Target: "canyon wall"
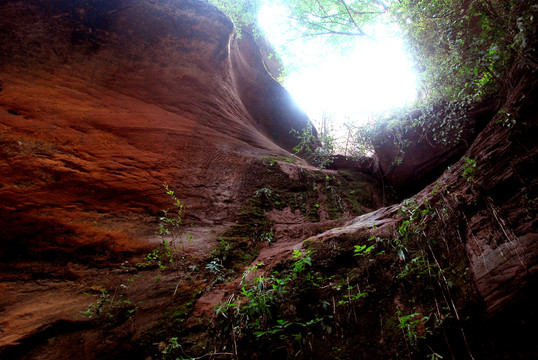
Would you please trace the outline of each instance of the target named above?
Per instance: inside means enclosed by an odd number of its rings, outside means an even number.
[[[265,70],[260,50],[251,36],[236,37],[231,21],[210,4],[193,0],[148,1],[143,0],[81,1],[56,0],[52,1],[4,1],[0,7],[0,83],[0,164],[2,183],[0,190],[1,254],[10,257],[25,253],[40,254],[78,251],[92,255],[105,249],[126,250],[138,245],[135,239],[153,233],[158,212],[169,206],[162,184],[166,182],[185,199],[185,215],[192,224],[222,224],[237,210],[238,202],[248,186],[249,167],[253,159],[273,154],[286,156],[296,140],[288,133],[291,128],[303,128],[310,120],[295,106],[289,94]]]
[[[499,98],[474,112],[466,144],[432,150],[429,143],[412,144],[401,166],[391,167],[398,150],[389,143],[378,149],[377,160],[365,160],[357,166],[339,158],[332,170],[320,171],[289,155],[295,141],[288,131],[306,126],[310,121],[265,68],[263,43],[246,33],[238,39],[231,21],[207,2],[192,0],[13,0],[0,3],[0,291],[0,356],[14,354],[27,359],[161,358],[170,336],[178,336],[199,357],[226,343],[237,351],[236,338],[216,337],[214,306],[237,295],[244,273],[255,267],[268,276],[274,268],[285,272],[294,251],[314,249],[308,269],[318,271],[326,285],[287,289],[301,295],[276,304],[284,306],[281,316],[310,316],[314,308],[320,317],[306,327],[311,318],[291,318],[296,328],[308,330],[309,345],[299,349],[290,341],[276,350],[313,358],[382,358],[417,357],[400,325],[403,314],[418,314],[431,331],[417,327],[416,332],[445,357],[506,358],[520,350],[522,359],[532,353],[536,314],[534,309],[538,255],[536,159],[537,87],[536,72],[516,63]],[[129,256],[145,254],[161,240],[155,237],[159,217],[171,204],[162,184],[167,182],[184,204],[184,220],[195,236],[197,254],[179,251],[181,259],[165,270]],[[112,323],[80,316],[108,293],[130,299],[129,315],[116,313]],[[414,194],[413,199],[385,208],[371,172],[375,168],[400,191],[401,198]],[[262,352],[256,337],[238,339],[245,358],[274,358],[272,352]],[[223,276],[211,272],[206,266],[219,259]],[[510,112],[518,121],[508,127],[504,114]],[[368,292],[352,301],[349,289]],[[373,245],[369,254],[355,251]],[[265,341],[266,349],[273,350],[275,344]],[[341,345],[326,349],[328,341]]]

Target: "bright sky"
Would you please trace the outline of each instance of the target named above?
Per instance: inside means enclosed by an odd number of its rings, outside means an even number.
[[[356,39],[351,50],[345,54],[334,52],[330,53],[321,40],[295,41],[292,44],[295,68],[283,84],[292,94],[298,104],[314,119],[319,118],[322,112],[333,114],[337,122],[347,116],[363,122],[369,114],[382,112],[389,109],[402,106],[416,98],[417,92],[416,78],[412,62],[404,49],[402,40],[386,26],[378,26],[375,30],[375,39],[361,37]],[[267,5],[261,9],[259,20],[269,39],[276,46],[284,44],[287,40],[286,20],[282,17],[282,11],[275,6]],[[285,63],[291,59],[283,58]]]

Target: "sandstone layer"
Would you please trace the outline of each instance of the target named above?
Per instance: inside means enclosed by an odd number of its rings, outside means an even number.
[[[288,132],[291,127],[301,128],[309,122],[306,115],[294,105],[289,94],[265,70],[260,50],[251,36],[235,37],[231,21],[209,4],[198,1],[115,1],[8,1],[1,4],[0,95],[1,226],[0,253],[6,257],[29,254],[41,255],[81,251],[81,257],[110,249],[116,252],[138,246],[137,237],[153,233],[146,225],[154,222],[159,210],[168,207],[162,184],[166,182],[185,199],[186,215],[193,224],[221,223],[236,211],[242,188],[248,187],[248,170],[251,159],[273,154],[286,154],[295,141]]]
[[[265,68],[274,69],[275,63],[265,63],[263,42],[246,33],[239,39],[230,20],[206,2],[193,0],[87,0],[11,1],[0,4],[0,295],[0,356],[27,359],[133,359],[162,358],[171,338],[178,336],[190,353],[204,358],[223,343],[237,352],[237,337],[216,339],[215,306],[236,296],[245,280],[279,269],[285,272],[295,251],[316,248],[312,263],[331,280],[318,291],[332,296],[322,321],[347,318],[349,327],[333,334],[319,325],[308,335],[312,341],[299,352],[289,344],[278,349],[307,357],[336,358],[339,348],[326,349],[329,341],[341,341],[348,358],[412,358],[407,337],[397,323],[404,310],[422,319],[438,317],[440,325],[423,348],[440,345],[446,357],[502,358],[521,351],[520,359],[532,353],[536,314],[534,306],[537,285],[538,253],[536,160],[537,88],[536,72],[516,63],[499,98],[468,115],[467,143],[433,149],[427,142],[413,144],[400,167],[390,166],[399,150],[389,144],[377,149],[377,159],[353,163],[340,157],[331,170],[320,171],[288,153],[296,142],[288,130],[303,128],[310,121]],[[147,259],[161,239],[154,236],[162,210],[172,206],[162,184],[167,183],[184,204],[184,222],[194,239],[170,266]],[[350,278],[367,283],[369,293],[342,314],[337,314],[335,297],[342,287],[332,275],[345,273],[348,291]],[[375,168],[400,191],[400,198],[416,194],[413,199],[388,207],[373,175]],[[309,313],[323,299],[305,295],[300,300],[313,307],[299,308],[291,298],[283,315]],[[245,358],[272,358],[244,338],[240,354]],[[381,251],[370,259],[354,252],[354,246],[374,243]],[[403,227],[410,213],[422,212],[420,226]],[[427,261],[443,263],[444,267],[428,264],[422,274],[411,267]],[[506,111],[519,119],[514,127],[503,126]],[[429,336],[424,325],[416,330],[419,336]],[[426,291],[437,291],[437,296],[426,300]],[[95,314],[102,304],[110,313]],[[439,237],[422,238],[428,231]],[[421,277],[430,272],[429,284]],[[342,301],[352,303],[350,293]]]

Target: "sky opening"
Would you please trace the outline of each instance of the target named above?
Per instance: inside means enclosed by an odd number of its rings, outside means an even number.
[[[379,24],[367,31],[370,37],[358,37],[351,42],[345,51],[339,51],[326,45],[324,39],[296,40],[289,43],[289,28],[284,10],[274,5],[265,4],[259,14],[259,22],[270,42],[277,48],[288,44],[288,53],[282,56],[283,64],[292,66],[283,84],[290,92],[296,101],[308,114],[315,123],[321,118],[321,114],[325,113],[332,119],[334,127],[338,128],[340,122],[352,120],[358,123],[376,120],[375,114],[401,107],[417,98],[417,83],[412,61],[405,49],[403,41],[396,30],[385,24]]]

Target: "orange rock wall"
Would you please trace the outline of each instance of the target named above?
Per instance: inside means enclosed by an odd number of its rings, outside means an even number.
[[[39,1],[4,1],[0,7],[0,145],[0,254],[10,257],[25,254],[40,255],[80,251],[81,255],[131,249],[139,244],[136,239],[153,233],[158,212],[169,205],[161,183],[168,182],[187,206],[186,215],[192,223],[222,223],[237,211],[238,201],[249,186],[249,165],[254,159],[272,154],[285,154],[294,144],[288,130],[305,126],[309,120],[292,102],[289,94],[265,71],[259,49],[251,37],[235,38],[232,23],[210,4],[194,0],[132,1],[125,0],[89,1],[56,0],[44,3]]]

